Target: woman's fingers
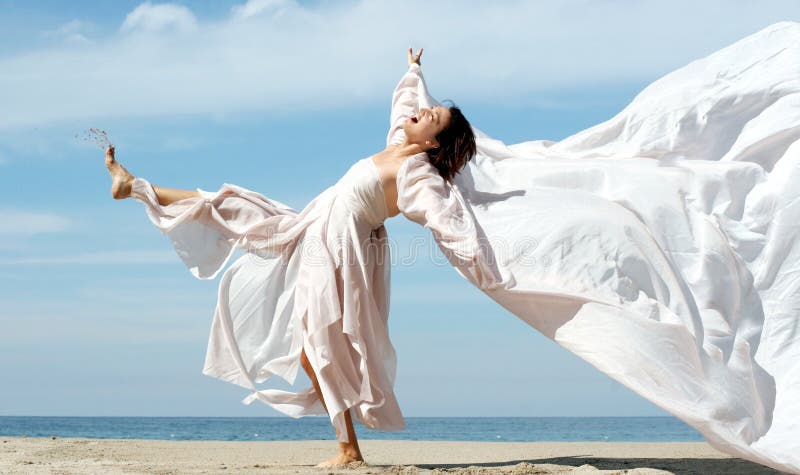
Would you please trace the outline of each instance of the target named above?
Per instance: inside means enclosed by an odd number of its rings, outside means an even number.
[[[408,51],[408,60],[409,64],[415,63],[420,64],[421,56],[423,52],[423,48],[420,48],[419,52],[415,55],[413,52],[413,48],[409,48]]]

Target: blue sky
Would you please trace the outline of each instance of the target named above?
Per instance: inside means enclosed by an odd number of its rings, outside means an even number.
[[[20,1],[0,1],[0,358],[0,415],[142,415],[253,416],[278,414],[263,404],[241,405],[247,390],[201,375],[207,338],[216,299],[216,281],[195,280],[147,218],[140,203],[111,201],[102,150],[77,138],[91,126],[107,130],[129,171],[165,186],[213,190],[225,182],[238,184],[299,208],[341,176],[353,162],[379,150],[385,139],[391,91],[405,69],[405,47],[424,46],[423,69],[434,97],[455,100],[478,128],[508,143],[542,139],[558,140],[616,115],[648,82],[779,20],[800,20],[800,4],[788,1],[640,2],[593,0],[467,3],[463,2],[295,2],[287,0],[181,3]],[[421,260],[392,268],[391,335],[398,353],[397,395],[406,416],[664,415],[659,410],[534,331],[474,288],[441,261]],[[426,231],[398,216],[385,224],[399,250],[419,236],[432,243]],[[302,376],[296,387],[309,384]]]

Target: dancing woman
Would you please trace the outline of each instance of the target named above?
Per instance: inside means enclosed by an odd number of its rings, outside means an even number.
[[[399,213],[429,229],[441,250],[460,274],[510,312],[609,376],[698,430],[717,449],[785,471],[800,473],[800,272],[800,23],[780,22],[672,72],[649,85],[615,117],[557,142],[539,140],[507,145],[471,128],[457,109],[439,106],[428,94],[419,69],[419,55],[409,54],[409,69],[394,93],[387,149],[355,163],[340,180],[299,211],[249,190],[225,183],[218,192],[168,190],[131,176],[108,154],[115,198],[131,196],[143,202],[153,223],[171,239],[182,260],[197,278],[214,278],[237,247],[246,251],[223,274],[203,373],[243,386],[251,391],[245,402],[260,400],[291,416],[329,413],[342,449],[329,465],[362,459],[351,423],[382,430],[403,429],[404,423],[393,392],[396,359],[387,331],[389,282],[388,249],[383,221]],[[297,393],[255,387],[274,374],[291,383],[301,365],[310,374],[314,386]]]
[[[106,151],[106,163],[112,178],[112,196],[116,199],[133,197],[144,203],[153,222],[172,239],[181,258],[198,278],[213,278],[236,247],[247,251],[225,274],[221,281],[219,301],[210,339],[204,373],[253,389],[246,403],[258,399],[287,414],[296,416],[327,411],[340,441],[340,453],[319,466],[332,466],[363,460],[353,427],[353,416],[367,427],[388,430],[403,429],[403,419],[392,391],[396,362],[387,329],[389,280],[388,249],[383,221],[400,213],[398,202],[398,171],[410,158],[438,174],[418,178],[418,187],[444,187],[475,154],[475,139],[470,125],[457,106],[419,107],[420,95],[427,97],[420,70],[421,51],[408,50],[408,70],[393,94],[390,130],[385,149],[356,163],[336,184],[317,197],[301,212],[249,190],[226,184],[216,193],[165,188],[131,175],[116,159],[113,147]],[[300,393],[255,389],[255,384],[276,373],[293,383],[299,362],[314,386]]]

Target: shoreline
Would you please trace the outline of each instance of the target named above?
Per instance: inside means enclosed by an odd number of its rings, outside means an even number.
[[[373,474],[384,473],[403,474],[428,473],[432,474],[613,473],[660,474],[716,473],[769,474],[781,473],[767,467],[732,457],[713,448],[705,442],[488,442],[364,440],[359,442],[368,465],[356,468],[318,469],[313,465],[336,454],[337,444],[331,440],[287,441],[172,441],[137,439],[103,439],[32,437],[0,437],[0,473],[18,474],[83,473],[132,474],[234,473],[239,474]]]

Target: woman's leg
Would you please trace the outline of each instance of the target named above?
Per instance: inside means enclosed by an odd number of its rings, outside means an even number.
[[[319,467],[327,467],[346,464],[350,462],[359,461],[363,461],[352,422],[352,418],[349,410],[344,413],[348,439],[347,443],[339,442],[340,450],[338,455],[328,460],[317,465]],[[310,363],[307,358],[304,349],[301,354],[301,364],[311,380],[323,406],[327,410],[318,381],[315,375]],[[337,437],[341,434],[336,429]]]
[[[200,197],[200,194],[196,191],[185,190],[165,188],[153,184],[153,188],[158,198],[159,204],[165,206],[186,198],[195,197]]]
[[[134,178],[115,158],[115,150],[113,146],[106,149],[106,164],[112,179],[112,186],[111,190],[113,198],[118,199],[124,199],[131,196],[132,185]],[[197,191],[183,190],[166,188],[153,185],[153,188],[157,196],[160,205],[165,206],[173,203],[182,199],[193,197],[199,197],[200,195]]]

